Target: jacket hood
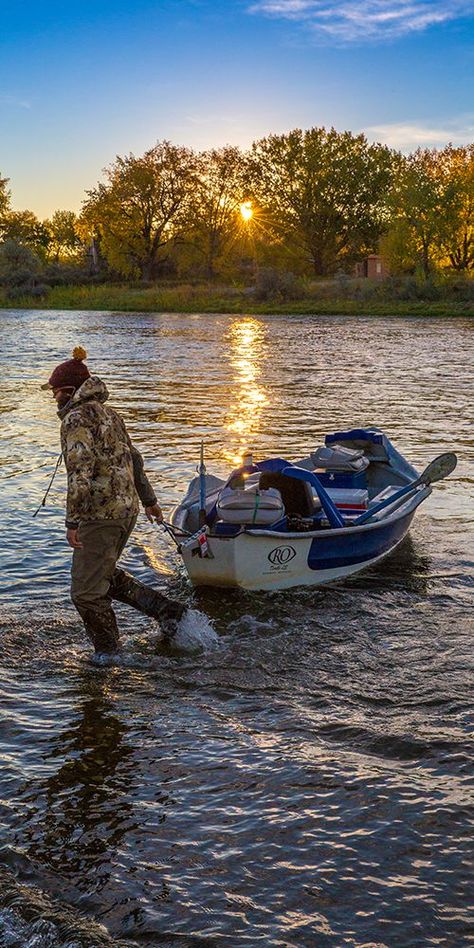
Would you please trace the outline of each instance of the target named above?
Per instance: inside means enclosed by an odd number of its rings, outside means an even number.
[[[83,382],[83,383],[77,390],[66,405],[57,412],[60,419],[64,418],[68,412],[85,402],[95,400],[104,403],[109,397],[109,392],[104,382],[98,376],[91,376]]]

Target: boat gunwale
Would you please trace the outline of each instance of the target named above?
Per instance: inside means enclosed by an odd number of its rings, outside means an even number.
[[[311,531],[298,532],[263,530],[256,528],[244,528],[237,534],[232,537],[214,535],[210,534],[208,539],[215,540],[231,540],[243,535],[252,536],[260,536],[284,538],[315,538],[352,535],[373,530],[403,518],[413,511],[432,493],[431,485],[424,485],[422,489],[418,490],[413,498],[402,505],[390,514],[376,522],[357,525]]]

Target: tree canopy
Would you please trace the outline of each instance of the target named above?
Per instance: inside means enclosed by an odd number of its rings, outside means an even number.
[[[381,145],[369,143],[363,134],[315,127],[261,138],[247,152],[230,145],[198,153],[162,140],[141,155],[117,156],[96,186],[87,192],[80,215],[68,210],[56,210],[47,221],[40,221],[32,211],[12,209],[8,177],[0,177],[0,246],[8,245],[4,261],[15,257],[14,248],[26,248],[42,263],[47,279],[69,280],[82,268],[84,278],[153,280],[172,272],[182,278],[226,277],[255,280],[258,270],[268,268],[321,277],[353,272],[354,264],[372,253],[381,252],[393,273],[418,273],[428,279],[434,272],[470,274],[474,271],[474,145],[418,150],[407,156]]]
[[[112,267],[129,276],[139,276],[146,281],[156,277],[160,251],[182,237],[189,222],[190,207],[197,178],[197,159],[190,149],[175,146],[164,140],[140,157],[130,154],[124,158],[118,157],[105,173],[106,181],[89,192],[81,216],[82,229],[89,229],[91,236],[96,235],[100,237],[102,249]]]
[[[240,209],[246,195],[245,185],[247,161],[240,149],[234,146],[227,146],[221,149],[215,149],[201,153],[198,157],[198,170],[192,204],[192,216],[188,235],[191,243],[197,250],[204,262],[206,275],[210,278],[215,275],[217,261],[222,260],[239,238],[242,221]]]
[[[269,228],[284,233],[305,251],[316,275],[325,275],[376,249],[377,241],[383,229],[385,198],[389,187],[394,158],[389,149],[380,145],[370,145],[363,134],[355,136],[348,132],[339,133],[334,129],[315,128],[305,131],[298,129],[284,135],[272,135],[255,143],[252,149],[252,189],[262,207]]]

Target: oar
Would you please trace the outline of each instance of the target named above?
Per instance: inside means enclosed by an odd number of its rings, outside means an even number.
[[[293,478],[305,481],[313,486],[320,500],[325,513],[332,527],[344,527],[344,521],[336,507],[317,476],[311,472],[302,468],[294,466],[284,468],[282,474]]]
[[[363,515],[352,521],[352,525],[360,525],[365,523],[370,520],[372,516],[386,507],[396,503],[406,495],[416,490],[419,486],[423,485],[427,486],[439,480],[443,479],[453,472],[457,464],[457,457],[452,451],[441,455],[432,460],[420,476],[414,481],[402,488],[396,493],[368,509]]]

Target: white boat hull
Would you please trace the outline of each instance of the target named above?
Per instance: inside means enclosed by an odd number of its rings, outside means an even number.
[[[379,428],[371,427],[326,435],[325,447],[293,464],[276,457],[236,470],[227,481],[205,474],[204,483],[197,477],[190,482],[186,496],[172,514],[172,525],[182,542],[181,551],[189,579],[194,586],[226,587],[268,591],[303,586],[317,586],[346,578],[377,563],[391,553],[405,537],[417,508],[431,493],[430,481],[424,483],[413,466],[399,453]],[[286,515],[272,524],[258,526],[259,508],[254,499],[270,488],[280,489]],[[230,487],[231,500],[238,499],[243,486],[232,482],[245,474],[250,478],[244,491],[252,500],[251,519],[246,505],[239,504],[237,520],[227,517],[225,510],[219,514],[219,501]],[[320,470],[315,462],[325,457],[328,451],[328,463],[341,466],[343,473],[324,469],[319,477],[325,479],[327,490],[333,489],[333,499],[323,489],[323,480],[311,472]],[[359,493],[369,508],[364,515],[350,509],[341,516],[334,504],[360,503]],[[206,506],[206,526],[200,531],[200,504]],[[260,494],[253,487],[263,479],[261,474],[267,474],[266,481]],[[294,484],[304,482],[306,491],[295,493]],[[298,524],[312,529],[295,532]],[[293,490],[288,490],[287,480],[293,482]],[[338,445],[338,451],[331,448],[332,443]]]
[[[317,586],[348,577],[378,562],[391,553],[406,536],[416,507],[426,496],[424,490],[402,510],[382,524],[373,524],[353,529],[325,531],[317,533],[278,534],[262,530],[243,532],[235,537],[208,537],[209,556],[201,556],[184,547],[182,553],[189,579],[194,586],[211,586],[261,590],[287,589],[298,586]],[[339,538],[339,547],[344,546],[346,552],[343,557],[330,556]],[[362,538],[368,554],[362,559],[359,550]],[[324,550],[328,545],[328,556]]]

